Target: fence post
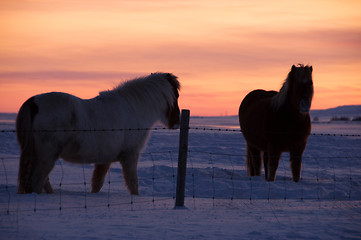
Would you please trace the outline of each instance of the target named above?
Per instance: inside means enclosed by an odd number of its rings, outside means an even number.
[[[185,190],[186,174],[187,162],[188,144],[189,122],[190,115],[190,111],[188,110],[184,110],[183,108],[181,115],[180,131],[179,144],[178,167],[177,177],[176,196],[176,200],[175,207],[183,207],[184,205]]]

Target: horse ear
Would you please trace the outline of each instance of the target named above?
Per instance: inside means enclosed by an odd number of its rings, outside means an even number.
[[[296,66],[294,65],[292,65],[291,71],[295,71],[296,70]]]
[[[313,71],[313,67],[311,66],[309,67],[311,74]]]

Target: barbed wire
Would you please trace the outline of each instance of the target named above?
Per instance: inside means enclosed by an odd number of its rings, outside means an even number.
[[[241,154],[216,153],[209,151],[201,151],[197,150],[189,152],[190,168],[191,176],[193,184],[196,178],[206,178],[211,179],[209,185],[214,192],[211,196],[214,207],[217,196],[223,198],[228,195],[228,199],[232,200],[243,199],[248,199],[251,201],[255,199],[265,199],[269,201],[275,198],[271,193],[275,185],[278,190],[277,196],[284,200],[296,198],[294,197],[289,197],[289,193],[295,194],[295,190],[298,195],[297,199],[302,201],[307,200],[323,200],[330,199],[335,201],[341,199],[335,195],[343,193],[343,198],[349,200],[354,199],[361,200],[360,191],[355,189],[361,179],[360,173],[353,172],[351,163],[360,162],[361,156],[325,156],[319,157],[303,155],[304,162],[308,162],[312,160],[317,164],[316,173],[312,173],[314,177],[310,177],[309,173],[305,176],[301,178],[298,184],[294,185],[291,180],[291,176],[288,176],[288,161],[281,157],[279,171],[283,171],[283,176],[281,175],[275,183],[262,181],[262,177],[252,177],[248,176],[246,167],[239,164],[235,166],[233,162],[241,158],[246,160],[246,155]],[[205,162],[208,157],[211,170],[205,173],[194,167],[194,163],[193,159],[195,154],[203,154]],[[348,169],[348,173],[343,174],[339,173],[333,161],[343,159],[347,162]],[[215,190],[216,180],[218,184],[224,182],[231,186],[227,194],[221,187]],[[197,195],[194,184],[192,194],[194,208],[196,204],[195,199],[201,197],[202,193],[199,190]],[[239,184],[243,185],[246,183],[249,189],[245,190],[246,194],[240,195]],[[328,170],[320,165],[320,161],[332,163],[327,167],[332,170]],[[303,189],[306,184],[309,187],[313,185],[316,186],[316,191]],[[261,198],[253,193],[266,190],[267,194],[263,194]],[[348,190],[337,190],[338,185],[348,186]],[[215,165],[219,164],[215,159],[222,159],[221,170]],[[329,194],[331,198],[325,196],[325,189],[329,189]],[[304,172],[308,165],[304,164],[302,170]],[[330,175],[324,176],[325,172],[329,171]],[[308,170],[314,171],[313,167],[308,167]],[[228,159],[229,164],[226,168],[227,163],[223,163]],[[282,194],[282,184],[284,184],[283,189],[283,197]],[[221,191],[221,194],[215,194]]]
[[[207,142],[198,141],[205,145],[199,148],[193,147],[188,152],[188,162],[185,207],[192,209],[202,209],[207,211],[212,207],[218,211],[226,209],[222,217],[227,217],[228,210],[242,212],[251,218],[280,226],[287,224],[293,227],[297,221],[295,217],[295,210],[306,209],[308,216],[316,216],[314,220],[318,221],[331,216],[335,222],[339,219],[345,223],[345,218],[352,223],[359,218],[361,206],[361,193],[360,189],[361,177],[359,169],[361,157],[357,152],[348,153],[342,152],[336,155],[331,152],[321,152],[320,156],[306,155],[299,184],[293,183],[288,174],[290,173],[287,160],[280,162],[276,183],[265,182],[262,177],[247,177],[245,162],[246,154],[237,154],[238,151],[230,151],[232,147],[225,145],[223,149],[209,147]],[[146,193],[140,191],[140,196],[129,195],[120,183],[124,183],[119,170],[113,171],[108,171],[107,179],[100,194],[91,194],[89,190],[90,182],[83,172],[93,170],[82,165],[83,175],[80,170],[76,177],[67,179],[69,167],[62,159],[57,166],[56,179],[53,186],[58,186],[55,194],[48,195],[28,194],[20,195],[16,194],[16,171],[14,161],[20,156],[9,155],[1,156],[0,173],[0,220],[13,227],[18,232],[24,225],[24,216],[31,221],[39,218],[46,222],[49,216],[53,215],[62,221],[77,214],[84,212],[87,217],[98,213],[105,215],[114,212],[118,215],[128,211],[143,211],[147,214],[173,209],[175,200],[176,165],[173,161],[176,155],[173,145],[172,150],[143,152],[141,157],[146,157],[147,163],[141,167],[146,174],[138,176]],[[241,132],[237,129],[226,129],[209,128],[205,129],[194,129],[194,131]],[[157,154],[167,155],[171,162],[162,170],[163,162],[157,160]],[[336,143],[344,142],[345,138],[334,138]],[[165,130],[168,128],[153,128],[148,130]],[[264,217],[268,211],[272,217]],[[326,169],[324,166],[325,162],[330,162]],[[346,168],[340,172],[340,167]],[[342,164],[338,163],[343,158]]]
[[[190,127],[189,130],[193,130],[210,131],[227,132],[240,132],[241,134],[242,130],[241,129],[223,128],[217,128],[199,127]],[[345,134],[327,133],[312,133],[309,135],[318,136],[332,136],[337,137],[335,136],[344,137],[361,137],[361,134]]]
[[[98,129],[60,129],[44,130],[46,129],[37,130],[21,131],[21,132],[44,133],[57,133],[80,132],[90,132],[88,133],[97,132],[113,132],[136,131],[148,131],[171,130],[179,130],[179,128],[156,127],[150,128],[112,128],[108,129],[104,128]],[[233,132],[242,133],[242,129],[226,128],[220,128],[198,127],[189,127],[188,130],[204,131],[227,132]],[[361,134],[353,134],[333,133],[310,133],[310,135],[315,136],[322,136],[343,137],[361,137]],[[14,129],[0,129],[0,133],[15,133],[18,132]]]
[[[65,132],[63,133],[72,132],[109,132],[136,131],[142,131],[161,130],[179,130],[176,128],[156,127],[153,127],[151,128],[112,128],[106,129],[108,128],[92,129],[49,129],[29,130],[24,130],[20,132],[24,132],[41,133]],[[2,129],[1,131],[0,129],[0,133],[14,133],[18,132],[17,130],[13,129]]]
[[[227,199],[232,202],[238,200],[247,200],[251,201],[262,199],[270,201],[271,200],[281,199],[286,200],[290,199],[309,200],[346,200],[336,195],[339,190],[336,186],[348,184],[348,192],[344,194],[347,200],[355,200],[354,194],[356,194],[356,200],[361,200],[357,197],[361,194],[354,188],[361,177],[356,173],[352,173],[351,163],[351,159],[361,159],[361,156],[345,156],[349,168],[347,176],[338,178],[335,169],[334,160],[341,157],[329,156],[322,156],[322,158],[330,160],[330,174],[326,176],[320,175],[323,171],[318,157],[304,156],[316,162],[316,169],[313,182],[309,177],[301,178],[299,185],[292,185],[286,176],[281,177],[273,184],[247,176],[243,163],[236,164],[232,158],[246,157],[240,154],[219,153],[215,153],[204,151],[194,151],[190,150],[188,153],[189,158],[188,173],[189,177],[187,186],[188,196],[192,197],[194,208],[196,208],[196,199],[201,198],[207,198],[211,199],[213,207],[217,206],[217,200]],[[64,170],[62,161],[60,161],[60,180],[57,191],[58,199],[58,207],[52,203],[46,203],[37,201],[40,196],[32,193],[33,203],[22,203],[26,204],[25,208],[19,208],[19,197],[22,195],[15,195],[9,190],[13,188],[9,182],[8,177],[8,167],[6,167],[6,160],[14,159],[11,157],[0,157],[5,177],[1,192],[8,194],[8,203],[4,210],[8,214],[16,212],[31,212],[73,209],[105,208],[128,206],[132,211],[134,208],[134,204],[151,204],[152,208],[155,208],[157,202],[166,202],[171,205],[174,202],[175,184],[174,164],[172,163],[172,170],[161,176],[156,176],[156,163],[153,152],[143,154],[147,154],[152,164],[149,168],[150,173],[149,176],[141,176],[140,180],[145,181],[149,181],[151,185],[149,192],[146,196],[135,199],[131,194],[126,202],[122,200],[119,202],[110,201],[115,193],[109,189],[115,184],[118,186],[122,181],[112,175],[110,170],[108,177],[108,187],[104,203],[96,203],[93,199],[94,195],[90,194],[87,189],[90,184],[86,181],[85,167],[82,165],[83,173],[78,181],[68,182],[63,182],[64,178]],[[80,194],[84,194],[82,202],[75,206],[63,201],[65,195],[67,200],[72,196],[64,186],[74,186],[78,190],[76,196],[81,200]],[[162,179],[166,179],[173,190],[161,197],[155,189],[157,182]],[[207,162],[208,167],[199,167],[196,162],[196,158],[202,158],[203,162]],[[314,185],[316,191],[309,193],[305,191],[304,185]],[[198,185],[203,181],[208,181],[210,189],[202,189],[202,185]],[[282,161],[280,165],[280,171],[286,172],[286,164]],[[299,191],[297,198],[287,195],[294,191]],[[169,154],[172,162],[172,151],[162,151],[156,153]],[[277,195],[273,192],[275,187],[284,188],[283,193],[279,189]],[[264,194],[259,197],[256,193],[264,190]],[[219,158],[223,159],[223,165],[219,166]],[[329,189],[329,192],[324,193],[325,189]],[[203,157],[195,156],[200,153]],[[18,207],[13,209],[16,202]],[[222,187],[228,185],[228,189]],[[223,169],[224,165],[229,166]]]
[[[14,189],[14,185],[9,183],[8,174],[8,168],[6,165],[6,160],[11,160],[18,158],[13,156],[5,157],[0,157],[1,163],[0,173],[5,177],[3,183],[0,183],[0,192],[6,192],[8,201],[7,207],[4,206],[7,214],[13,213],[26,212],[50,211],[59,210],[59,211],[73,209],[84,209],[106,207],[108,208],[113,207],[130,206],[130,210],[133,210],[135,204],[142,204],[151,202],[154,209],[157,202],[172,201],[174,202],[175,198],[175,193],[173,190],[168,192],[163,189],[161,194],[155,187],[157,181],[165,180],[171,184],[173,189],[175,189],[175,173],[173,159],[173,153],[170,151],[157,151],[153,152],[146,152],[142,153],[142,156],[147,156],[151,159],[152,176],[140,176],[139,181],[152,181],[152,185],[151,192],[141,198],[136,199],[133,195],[126,193],[128,200],[125,202],[111,202],[111,196],[116,194],[110,190],[111,185],[116,187],[120,183],[124,183],[124,180],[119,179],[119,174],[115,177],[111,178],[111,171],[108,171],[108,188],[104,187],[103,192],[107,192],[107,201],[101,204],[99,203],[95,203],[92,199],[95,195],[90,193],[88,188],[91,184],[87,180],[87,175],[89,175],[89,169],[85,167],[87,164],[82,164],[82,174],[79,174],[78,180],[70,182],[64,182],[65,171],[63,165],[63,160],[58,161],[57,166],[60,166],[60,173],[56,173],[61,176],[59,182],[55,181],[54,186],[58,186],[54,195],[56,199],[58,195],[58,207],[53,201],[39,204],[38,199],[41,196],[37,194],[14,195],[15,192],[11,193],[9,188]],[[152,157],[157,154],[165,154],[169,157],[172,170],[170,173],[166,173],[159,176],[155,175],[157,162]],[[77,189],[74,193],[83,194],[82,201],[70,205],[63,200],[66,195],[68,199],[71,195],[63,193],[70,191],[63,187],[66,186],[73,186],[72,190]],[[32,201],[23,204],[25,208],[20,208],[19,201],[21,196],[28,198],[32,198]],[[4,209],[0,209],[0,214],[2,214]],[[81,195],[77,195],[79,200]],[[124,188],[123,191],[127,192]],[[0,201],[0,207],[2,204]]]
[[[220,153],[216,153],[211,151],[191,150],[188,151],[190,162],[188,169],[191,173],[191,186],[187,184],[188,192],[192,197],[195,208],[196,203],[195,198],[211,198],[213,203],[213,208],[216,204],[216,199],[225,199],[236,200],[249,199],[251,202],[255,197],[254,193],[261,190],[267,190],[267,194],[263,195],[266,200],[275,199],[272,195],[272,184],[256,181],[252,177],[248,177],[244,165],[242,170],[240,170],[240,165],[235,165],[231,158],[242,158],[242,162],[246,158],[246,154],[236,154],[224,152]],[[349,170],[348,176],[341,179],[337,177],[335,163],[335,159],[340,158],[340,156],[324,156],[312,157],[304,156],[304,158],[312,158],[316,163],[316,172],[312,183],[316,186],[316,195],[307,196],[304,188],[304,184],[309,184],[310,179],[301,178],[298,190],[300,191],[300,200],[311,199],[321,200],[324,199],[321,192],[325,189],[323,185],[331,186],[330,192],[333,200],[337,200],[337,185],[341,182],[349,186],[346,194],[350,200],[355,191],[355,180],[359,181],[361,176],[353,174],[350,159],[361,159],[361,156],[341,156],[346,159]],[[139,179],[151,182],[151,192],[145,198],[144,202],[150,201],[154,208],[159,198],[162,201],[166,199],[171,200],[175,200],[175,171],[173,163],[172,151],[158,151],[154,152],[145,152],[141,155],[149,155],[151,162],[151,174],[147,177]],[[83,206],[66,206],[67,209],[77,208],[102,207],[120,206],[129,204],[132,211],[134,202],[136,202],[134,196],[130,195],[130,200],[125,203],[114,203],[110,201],[111,195],[114,194],[110,191],[111,186],[122,181],[111,177],[111,172],[108,173],[108,182],[107,201],[103,204],[92,204],[90,195],[87,190],[90,185],[86,180],[85,168],[83,164],[82,179],[78,182],[63,182],[64,178],[64,171],[62,161],[60,165],[61,170],[59,186],[59,203],[58,208],[61,212],[65,205],[63,201],[64,191],[64,186],[80,186],[80,191],[83,195]],[[162,130],[168,130],[168,128],[162,127],[154,127],[152,128],[101,129],[61,130],[40,130],[34,131],[47,133],[56,132],[104,132],[127,131]],[[156,162],[152,155],[157,154],[169,154],[171,161],[172,169],[169,173],[162,176],[156,176]],[[4,181],[5,189],[1,190],[3,193],[8,195],[8,205],[6,212],[22,211],[22,209],[12,210],[12,203],[14,196],[10,191],[10,185],[8,175],[8,168],[4,162],[8,159],[13,159],[19,157],[10,156],[8,157],[0,157],[4,171]],[[173,190],[165,197],[159,196],[155,189],[156,182],[161,179],[165,179],[170,180]],[[231,132],[243,132],[239,129],[198,127],[189,127],[189,130],[202,131]],[[319,159],[329,159],[331,172],[325,179],[322,173]],[[199,180],[210,177],[209,186],[211,187],[209,193],[205,194],[199,191]],[[197,167],[193,157],[197,154],[203,154],[203,160],[208,163],[208,168]],[[287,178],[285,173],[282,181],[285,195],[281,197],[285,200],[289,199],[288,195],[289,189]],[[310,135],[360,137],[361,135],[355,134],[335,134],[315,133]],[[220,190],[219,186],[223,182],[227,182],[230,186],[228,194],[223,194]],[[39,208],[37,200],[37,195],[34,193],[33,211],[42,210],[46,210],[49,208]],[[218,167],[217,156],[225,159],[228,163],[228,167]],[[248,189],[246,193],[242,193],[245,189],[238,188],[240,183],[246,186]],[[0,130],[0,132],[4,132],[15,133],[17,130],[9,129]],[[282,161],[282,167],[285,172],[285,165]]]

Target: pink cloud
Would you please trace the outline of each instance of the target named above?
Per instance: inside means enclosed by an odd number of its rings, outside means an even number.
[[[92,80],[113,79],[124,80],[132,78],[139,76],[147,75],[143,73],[119,72],[94,72],[79,71],[53,70],[55,71],[48,70],[43,71],[30,71],[8,72],[0,72],[0,78],[2,82],[9,80],[10,81],[15,80],[30,81],[37,80],[46,81],[63,80],[61,81],[67,80],[71,80],[71,81],[75,80],[79,81],[86,80]]]

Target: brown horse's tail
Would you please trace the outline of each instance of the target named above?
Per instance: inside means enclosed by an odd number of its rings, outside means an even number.
[[[38,111],[38,108],[34,101],[34,96],[25,102],[20,109],[16,121],[16,129],[17,137],[20,147],[21,153],[19,165],[18,178],[18,194],[28,193],[32,193],[31,178],[32,174],[34,165],[34,161],[36,161],[36,154],[34,141],[33,128],[33,122],[34,118]]]

